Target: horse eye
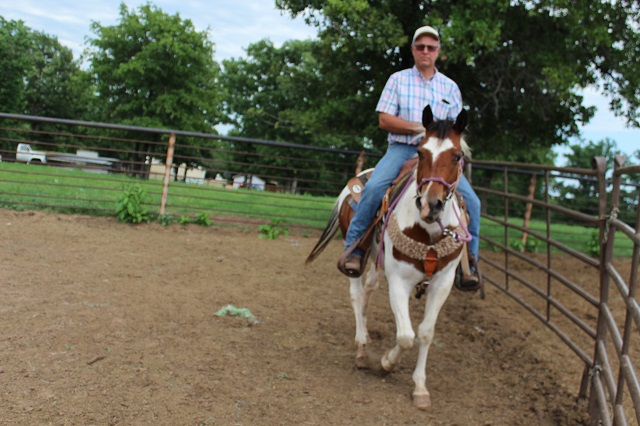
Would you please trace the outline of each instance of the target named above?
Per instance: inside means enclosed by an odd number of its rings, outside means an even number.
[[[463,154],[459,153],[458,153],[454,155],[454,162],[461,162],[459,161],[463,158]]]
[[[418,149],[417,154],[418,158],[421,159],[424,157],[424,154],[420,151]]]

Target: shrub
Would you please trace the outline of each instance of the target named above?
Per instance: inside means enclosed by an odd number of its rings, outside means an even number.
[[[143,221],[149,221],[149,216],[147,211],[143,204],[145,202],[146,194],[144,189],[138,184],[133,184],[126,188],[116,201],[116,207],[115,211],[118,221],[122,223],[139,223]]]
[[[287,227],[283,224],[284,222],[280,219],[273,219],[270,224],[260,225],[258,229],[260,238],[265,238],[273,240],[277,239],[281,235],[288,236],[289,231]]]

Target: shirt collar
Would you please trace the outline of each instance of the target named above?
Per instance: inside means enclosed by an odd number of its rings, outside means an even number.
[[[415,65],[412,68],[413,72],[418,76],[421,78],[426,80],[427,82],[433,80],[439,73],[438,69],[434,65],[434,73],[429,79],[425,79],[423,75],[420,72]]]

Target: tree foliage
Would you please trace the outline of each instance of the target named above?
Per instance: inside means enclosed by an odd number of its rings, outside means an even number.
[[[636,60],[639,56],[638,1],[609,2],[580,0],[531,1],[481,0],[453,2],[385,0],[373,2],[365,0],[276,0],[277,6],[294,16],[304,16],[308,23],[318,27],[321,42],[317,58],[321,71],[331,88],[328,97],[334,105],[340,105],[332,115],[334,125],[343,129],[355,125],[373,139],[376,146],[384,147],[384,133],[373,130],[376,122],[373,111],[382,88],[391,73],[412,66],[410,42],[414,30],[425,23],[440,29],[443,44],[438,68],[458,82],[473,118],[469,138],[477,157],[540,162],[547,159],[550,148],[578,134],[578,124],[586,122],[593,116],[593,109],[584,107],[577,89],[603,81],[617,113],[626,116],[630,124],[637,126],[640,107],[640,67]],[[347,121],[345,111],[352,112]]]
[[[123,3],[120,7],[120,19],[118,24],[105,27],[94,21],[91,28],[97,36],[88,40],[92,48],[88,56],[100,100],[101,109],[100,114],[102,121],[149,127],[176,129],[199,132],[215,133],[214,126],[222,120],[218,106],[221,100],[221,94],[217,87],[219,66],[213,59],[214,47],[206,32],[197,32],[190,19],[183,20],[179,14],[173,15],[166,14],[160,9],[149,4],[131,10]],[[196,149],[178,147],[175,154],[202,156],[207,154]],[[140,160],[144,154],[139,153],[143,150],[149,150],[152,144],[135,150],[140,154],[134,160]],[[190,144],[189,140],[181,140],[182,144]]]
[[[24,91],[25,87],[24,78],[30,62],[28,53],[30,45],[30,29],[24,25],[23,21],[8,21],[0,16],[0,72],[2,76],[0,80],[0,105],[3,111],[14,113],[23,113],[26,103]]]
[[[0,69],[3,77],[0,81],[0,104],[4,112],[71,119],[88,119],[92,106],[92,87],[86,71],[81,70],[78,61],[74,60],[72,51],[59,43],[57,37],[32,30],[21,21],[8,21],[0,16]]]
[[[121,3],[119,24],[112,26],[103,26],[95,21],[90,28],[97,36],[88,40],[93,49],[89,52],[88,57],[103,107],[102,118],[109,121],[154,127],[174,128],[195,131],[210,131],[220,118],[217,107],[220,98],[216,88],[219,66],[213,59],[214,47],[206,32],[197,32],[189,19],[182,20],[179,15],[167,15],[158,8],[148,4],[132,11]]]
[[[569,176],[569,179],[562,179],[555,182],[554,189],[558,193],[564,207],[594,215],[598,214],[596,201],[599,196],[598,181],[594,178]],[[589,141],[569,145],[570,152],[566,154],[567,166],[579,168],[593,168],[593,158],[601,157],[605,159],[609,172],[613,171],[614,158],[620,154],[616,142],[610,139],[605,139],[597,142]],[[619,207],[622,219],[631,223],[635,220],[635,216],[638,206],[638,184],[632,176],[623,176],[620,197],[620,203]],[[607,185],[607,192],[610,197],[610,187]],[[611,179],[610,172],[608,178]]]
[[[317,42],[309,40],[290,40],[277,49],[268,39],[249,45],[246,58],[223,61],[224,70],[220,80],[225,92],[225,110],[235,128],[230,135],[241,135],[245,137],[297,143],[306,145],[339,148],[359,147],[365,139],[356,127],[340,134],[344,127],[330,125],[331,117],[321,118],[323,114],[333,114],[337,117],[348,117],[348,111],[338,115],[337,108],[330,96],[330,85],[322,73],[317,58]],[[239,165],[248,173],[275,178],[280,184],[291,185],[300,180],[314,181],[315,189],[323,185],[335,186],[336,181],[344,182],[345,177],[353,173],[353,159],[336,158],[340,155],[309,151],[306,155],[289,148],[236,143],[228,147],[235,152],[228,160]]]
[[[3,76],[0,80],[0,110],[10,113],[80,120],[90,120],[93,116],[95,101],[92,84],[87,71],[82,70],[78,61],[74,59],[72,51],[59,43],[57,37],[32,30],[21,21],[8,21],[0,16],[0,72]],[[13,125],[19,128],[54,131],[61,128],[54,124],[18,122]],[[19,136],[7,129],[4,140],[0,145],[6,152],[15,152],[15,144],[12,140]],[[63,137],[53,135],[41,136],[51,142],[64,142]]]
[[[30,55],[32,62],[25,74],[27,84],[25,93],[26,105],[25,113],[29,115],[62,118],[78,120],[90,120],[95,118],[96,99],[93,90],[93,86],[88,72],[81,69],[79,64],[73,57],[72,51],[59,43],[58,39],[41,32],[32,32]]]

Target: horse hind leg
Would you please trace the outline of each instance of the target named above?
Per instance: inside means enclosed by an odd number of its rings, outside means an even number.
[[[371,368],[369,353],[367,351],[367,346],[371,341],[367,327],[367,312],[371,295],[379,286],[378,277],[374,267],[370,267],[365,279],[363,287],[362,278],[350,278],[350,290],[351,300],[356,322],[356,332],[355,341],[357,350],[355,364],[357,368]]]

